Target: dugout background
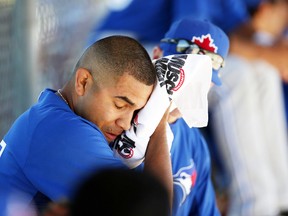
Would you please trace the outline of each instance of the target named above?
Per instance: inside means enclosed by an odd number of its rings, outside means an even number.
[[[47,87],[56,89],[60,88],[71,71],[77,59],[82,52],[91,27],[100,20],[107,10],[107,0],[0,0],[0,141],[15,119],[33,103],[37,100],[39,94],[43,88]]]

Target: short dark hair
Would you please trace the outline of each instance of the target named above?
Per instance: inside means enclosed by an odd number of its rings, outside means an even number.
[[[114,35],[99,40],[94,43],[86,49],[81,57],[75,67],[74,72],[79,68],[84,68],[88,70],[92,75],[96,81],[102,82],[105,77],[116,78],[124,74],[124,73],[128,73],[134,77],[137,80],[147,85],[153,85],[156,80],[156,73],[150,57],[145,48],[136,40],[128,36]]]
[[[108,169],[95,173],[86,180],[84,182],[78,189],[71,203],[71,216],[86,216],[102,214],[109,216],[115,216],[119,215],[132,216],[136,215],[139,216],[169,216],[169,205],[167,189],[153,176],[145,172],[141,172],[133,170],[115,169]]]

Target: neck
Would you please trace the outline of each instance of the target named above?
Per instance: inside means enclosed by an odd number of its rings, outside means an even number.
[[[62,91],[63,90],[59,89],[57,91],[58,96],[69,106],[69,103],[68,102],[62,93]]]

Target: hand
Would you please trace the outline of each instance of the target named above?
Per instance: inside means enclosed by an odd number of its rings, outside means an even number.
[[[176,108],[170,112],[168,118],[168,123],[170,123],[168,124],[173,123],[182,116],[182,115],[179,110],[180,109]]]

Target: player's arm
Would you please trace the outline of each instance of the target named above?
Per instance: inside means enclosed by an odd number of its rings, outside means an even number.
[[[172,166],[171,165],[170,155],[167,142],[166,133],[167,120],[169,111],[169,107],[161,120],[155,131],[151,137],[147,149],[145,159],[144,171],[149,172],[156,176],[163,184],[167,189],[169,196],[170,205],[170,209],[172,208],[173,188]]]

